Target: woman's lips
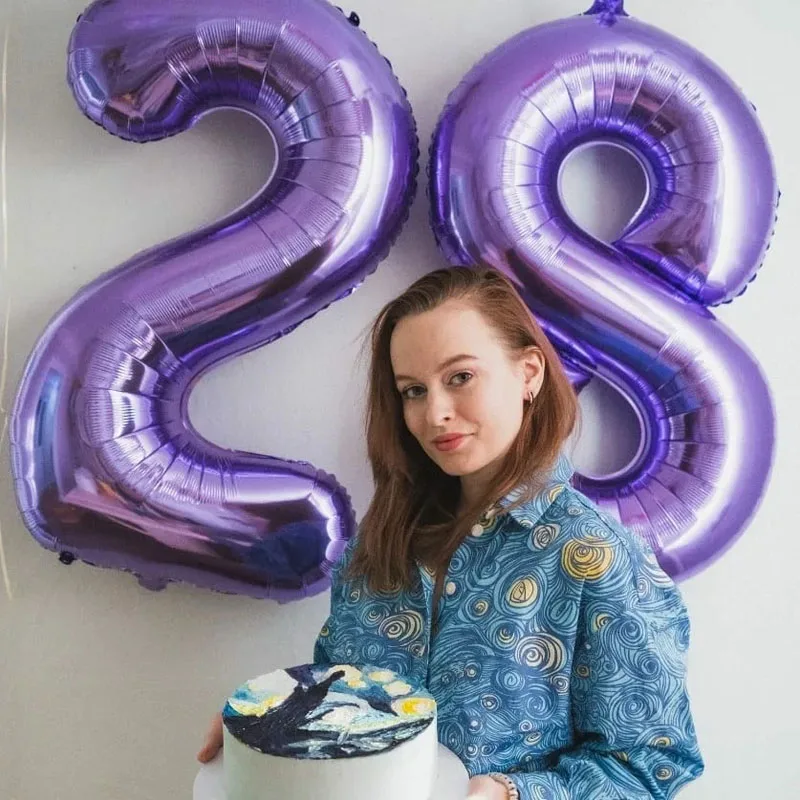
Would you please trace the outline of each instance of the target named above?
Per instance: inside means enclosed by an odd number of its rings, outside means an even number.
[[[456,435],[458,436],[448,437],[439,441],[434,441],[435,447],[440,451],[445,452],[455,450],[467,439],[467,435]]]

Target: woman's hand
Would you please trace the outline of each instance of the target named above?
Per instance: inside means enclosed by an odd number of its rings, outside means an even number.
[[[205,742],[197,757],[198,761],[202,763],[206,763],[212,760],[223,746],[222,714],[218,713],[213,719],[208,731]]]
[[[505,786],[487,775],[480,775],[472,778],[469,782],[467,800],[508,800],[508,792]]]

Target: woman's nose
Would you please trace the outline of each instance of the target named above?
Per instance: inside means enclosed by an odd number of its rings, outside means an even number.
[[[446,392],[429,392],[427,398],[426,416],[428,424],[433,427],[439,426],[444,422],[449,421],[453,416],[452,400]]]

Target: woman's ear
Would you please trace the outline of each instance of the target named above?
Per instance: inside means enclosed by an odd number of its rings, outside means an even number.
[[[524,373],[525,385],[524,391],[526,399],[532,391],[535,397],[541,389],[545,377],[546,364],[543,352],[539,347],[534,346],[526,348],[521,358],[521,365]]]

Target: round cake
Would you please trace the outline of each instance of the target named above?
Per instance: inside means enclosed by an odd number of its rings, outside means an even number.
[[[436,701],[425,689],[397,673],[372,665],[312,664],[278,670],[245,682],[228,700],[223,711],[224,771],[227,800],[384,800],[430,800],[437,773]]]

